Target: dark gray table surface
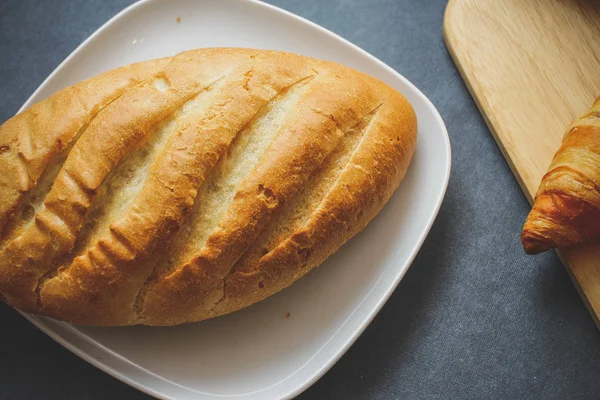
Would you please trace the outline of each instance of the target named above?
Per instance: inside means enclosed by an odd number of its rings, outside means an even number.
[[[447,124],[453,151],[453,166],[448,192],[438,217],[415,262],[389,301],[355,344],[325,376],[299,398],[306,399],[421,399],[454,398],[590,399],[600,397],[600,335],[555,253],[531,257],[524,254],[519,242],[519,232],[529,207],[444,46],[441,31],[445,0],[382,0],[376,1],[354,0],[275,0],[275,4],[321,24],[369,51],[412,81],[434,102]],[[11,117],[45,77],[84,39],[132,0],[0,0],[0,123]],[[149,397],[99,371],[45,336],[9,307],[0,304],[0,399],[144,399]]]

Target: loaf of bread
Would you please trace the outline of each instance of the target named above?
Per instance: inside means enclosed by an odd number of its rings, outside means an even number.
[[[562,145],[555,155],[548,171],[543,178],[535,198],[534,205],[526,220],[521,237],[525,252],[533,254],[545,251],[551,248],[596,241],[600,240],[600,96],[592,108],[571,124],[563,140]]]
[[[402,95],[378,80],[337,64],[282,52],[241,49],[203,49],[116,69],[60,91],[0,125],[0,300],[22,310],[80,324],[114,326],[139,324],[170,325],[198,321],[238,310],[280,291],[315,267],[366,226],[392,195],[407,170],[416,142],[417,121],[412,107]]]

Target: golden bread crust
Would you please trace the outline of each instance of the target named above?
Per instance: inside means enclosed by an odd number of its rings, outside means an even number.
[[[72,112],[78,105],[56,102],[62,91],[49,99],[56,114],[46,115],[47,125],[61,113],[73,116],[73,121],[62,121],[45,140],[45,154],[25,186],[14,173],[0,189],[6,224],[0,244],[0,295],[6,302],[22,309],[77,323],[95,325],[173,325],[206,319],[248,306],[284,288],[321,263],[362,228],[381,210],[404,176],[416,143],[416,118],[411,106],[399,93],[375,79],[340,65],[287,53],[244,49],[206,49],[184,52],[170,59],[146,62],[128,86],[116,83],[88,103],[96,105]],[[59,140],[74,142],[63,159],[53,157]],[[0,128],[22,140],[11,119]],[[0,172],[16,157],[12,154],[5,161],[0,154]],[[50,107],[43,102],[33,107]]]
[[[115,69],[59,91],[47,99],[34,105],[0,125],[0,169],[3,173],[0,177],[0,232],[7,220],[17,207],[24,194],[34,186],[51,159],[67,148],[78,132],[93,119],[98,112],[121,95],[128,89],[149,78],[163,67],[168,59],[159,59],[127,66]]]

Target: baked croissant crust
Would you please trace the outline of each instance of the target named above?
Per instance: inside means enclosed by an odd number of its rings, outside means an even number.
[[[95,325],[172,325],[202,320],[244,308],[290,285],[320,263],[360,230],[377,214],[397,188],[407,169],[416,143],[417,121],[411,105],[400,93],[376,79],[340,65],[287,53],[246,49],[200,49],[111,71],[65,89],[0,125],[0,299],[20,309],[76,323]]]
[[[571,124],[547,172],[542,179],[533,207],[526,220],[521,237],[525,252],[532,254],[539,253],[552,248],[596,241],[600,238],[600,96],[590,110]]]

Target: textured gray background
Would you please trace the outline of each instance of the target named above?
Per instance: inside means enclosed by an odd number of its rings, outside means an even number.
[[[387,304],[353,347],[320,381],[302,395],[301,399],[422,399],[453,398],[592,399],[600,396],[600,335],[555,254],[526,257],[519,244],[519,230],[529,207],[448,54],[440,34],[445,0],[382,0],[378,1],[348,0],[325,1],[278,0],[273,3],[323,25],[370,52],[406,76],[424,92],[439,109],[447,125],[453,149],[453,167],[447,196],[432,230],[415,262]],[[44,78],[83,40],[117,12],[133,1],[129,0],[65,1],[53,0],[0,0],[0,123],[12,116]],[[90,366],[42,334],[10,308],[0,305],[0,399],[147,399],[142,394]]]

